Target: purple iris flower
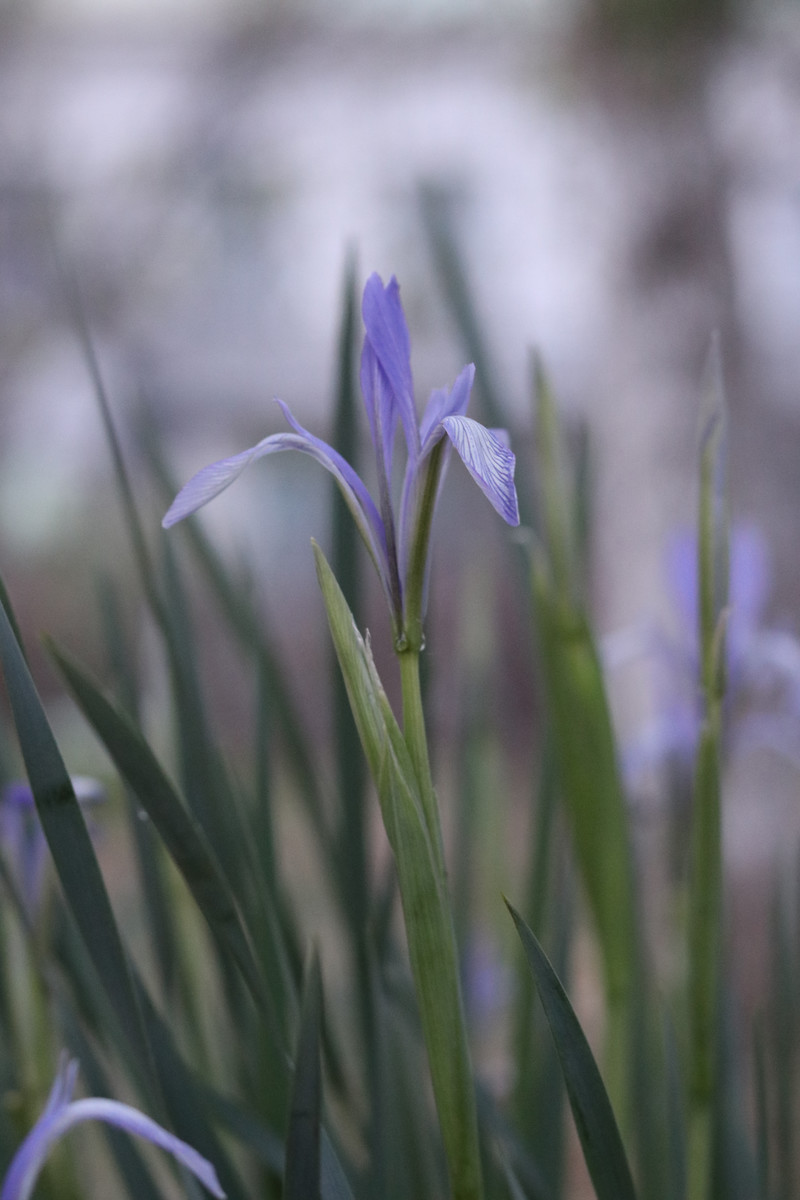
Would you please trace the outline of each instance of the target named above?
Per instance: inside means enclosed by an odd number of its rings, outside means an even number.
[[[433,509],[450,449],[454,448],[483,493],[508,525],[520,524],[514,478],[515,459],[504,431],[490,430],[465,415],[474,376],[474,365],[465,366],[451,388],[433,391],[420,423],[414,405],[409,336],[395,277],[385,287],[378,274],[372,274],[365,285],[362,308],[365,331],[360,377],[377,467],[377,502],[357,473],[336,450],[304,429],[293,417],[284,403],[277,401],[293,431],[267,437],[248,450],[204,468],[181,490],[162,521],[165,528],[193,513],[226,488],[256,459],[279,451],[296,450],[311,455],[333,475],[354,518],[376,568],[390,606],[398,648],[421,638],[421,621],[424,614],[429,534]],[[402,428],[407,455],[402,483],[394,478],[394,446],[398,426]]]
[[[731,535],[728,601],[725,629],[726,694],[725,699],[725,737],[730,749],[773,748],[796,761],[800,716],[800,642],[791,632],[767,626],[765,613],[772,587],[769,552],[762,536],[754,526],[735,526]],[[673,537],[666,556],[667,579],[679,620],[679,635],[672,639],[659,629],[645,626],[612,639],[607,662],[614,665],[643,654],[651,657],[657,670],[657,715],[628,748],[624,758],[626,773],[633,778],[650,767],[669,761],[691,770],[704,715],[700,690],[697,537],[689,530]]]
[[[195,1150],[133,1107],[113,1100],[100,1098],[72,1099],[78,1066],[77,1062],[62,1057],[60,1068],[41,1116],[18,1149],[8,1169],[0,1191],[0,1200],[28,1200],[33,1193],[38,1176],[54,1143],[74,1126],[84,1121],[99,1120],[147,1140],[170,1153],[199,1180],[211,1194],[223,1200],[225,1196],[213,1166]]]

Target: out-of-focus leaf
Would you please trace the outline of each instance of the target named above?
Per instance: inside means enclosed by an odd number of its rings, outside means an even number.
[[[321,989],[319,962],[315,955],[308,974],[301,1012],[296,1051],[294,1080],[291,1097],[285,1161],[284,1188],[284,1200],[321,1200],[321,1157],[320,1140],[322,1093],[320,1047]]]
[[[568,1096],[585,1160],[598,1200],[635,1200],[634,1187],[622,1142],[607,1093],[589,1045],[563,988],[538,942],[518,913],[506,902],[517,929],[539,992],[561,1063]]]
[[[700,486],[698,527],[699,630],[703,687],[708,696],[724,690],[724,654],[722,648],[724,629],[721,619],[728,600],[729,576],[729,522],[727,476],[727,409],[725,401],[720,343],[718,335],[713,338],[706,365],[701,391],[699,422],[699,464]]]
[[[130,1200],[161,1200],[162,1193],[155,1183],[149,1168],[135,1140],[109,1125],[104,1125],[103,1129]],[[113,1097],[113,1091],[105,1071],[91,1043],[68,1009],[62,1005],[61,1024],[66,1024],[68,1044],[80,1064],[81,1074],[86,1084],[89,1095]]]
[[[692,824],[688,930],[689,1067],[687,1077],[689,1103],[688,1200],[704,1200],[712,1195],[713,1175],[714,1124],[720,1085],[720,983],[722,931],[721,763],[723,723],[722,704],[725,688],[725,608],[728,592],[729,530],[727,504],[726,418],[719,345],[715,340],[709,358],[700,407],[698,549],[700,675],[704,710],[696,758]]]
[[[0,657],[22,752],[39,817],[65,897],[96,970],[143,1070],[151,1069],[150,1049],[133,987],[129,966],[94,850],[72,784],[46,717],[5,607],[0,604]]]
[[[215,939],[237,965],[260,1010],[272,1024],[277,1035],[278,1029],[271,995],[253,954],[250,940],[230,890],[202,831],[182,803],[146,741],[117,707],[103,695],[98,686],[67,652],[48,639],[46,645],[82,712],[100,738],[120,773],[132,789],[163,839],[164,843],[190,890]]]
[[[163,874],[164,861],[159,857],[154,829],[128,787],[126,793],[130,833],[133,844],[146,914],[146,927],[152,942],[154,958],[165,995],[172,995],[176,980],[175,971],[177,961],[174,914],[168,902]],[[105,634],[106,652],[110,662],[116,692],[123,708],[138,722],[138,691],[133,659],[125,632],[118,596],[111,582],[106,580],[100,590],[100,606]]]
[[[601,949],[608,1014],[606,1061],[610,1090],[620,1119],[626,1127],[632,1116],[630,1091],[633,1048],[632,1038],[638,959],[637,901],[628,818],[604,678],[583,597],[583,574],[578,552],[575,506],[567,480],[562,436],[555,404],[541,367],[536,364],[535,380],[543,540],[532,544],[531,576],[537,639],[558,784],[568,815],[579,873],[586,892]]]

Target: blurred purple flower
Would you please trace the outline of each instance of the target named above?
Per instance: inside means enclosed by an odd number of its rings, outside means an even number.
[[[28,1200],[33,1193],[37,1178],[54,1143],[74,1126],[84,1121],[99,1120],[142,1138],[169,1152],[185,1167],[196,1176],[209,1192],[222,1200],[225,1196],[213,1166],[195,1150],[133,1107],[110,1099],[96,1098],[72,1100],[78,1065],[64,1056],[45,1107],[39,1119],[18,1149],[7,1171],[0,1193],[0,1200]]]
[[[731,538],[728,614],[725,629],[726,673],[725,734],[729,747],[738,751],[770,747],[798,762],[797,736],[800,731],[800,643],[792,633],[765,626],[765,610],[773,587],[768,549],[760,532],[750,525],[734,528]],[[610,639],[606,659],[610,667],[645,653],[653,659],[658,671],[657,715],[624,751],[625,773],[634,778],[647,769],[670,761],[691,770],[703,717],[703,704],[699,684],[698,577],[696,534],[686,531],[675,536],[667,549],[666,564],[668,584],[679,620],[678,637],[671,638],[659,629],[641,627]]]
[[[502,960],[497,948],[488,935],[477,933],[468,943],[463,957],[462,976],[465,1003],[470,1023],[486,1027],[497,1018],[498,1013],[507,1003],[511,989],[510,970]]]
[[[4,786],[0,794],[0,846],[12,872],[29,916],[34,917],[38,910],[43,892],[43,880],[46,857],[46,845],[30,786],[25,781],[13,781]],[[104,788],[96,780],[82,776],[73,776],[72,783],[77,797],[82,806],[90,805],[105,798]]]
[[[426,556],[432,506],[443,476],[446,454],[452,446],[490,502],[509,525],[520,524],[514,478],[515,459],[504,431],[491,431],[465,415],[475,371],[472,364],[464,368],[451,389],[435,389],[418,424],[413,395],[409,337],[396,279],[392,278],[385,288],[378,274],[372,274],[365,285],[362,308],[365,331],[360,377],[377,467],[377,504],[356,472],[336,450],[301,427],[281,401],[277,401],[294,432],[271,435],[244,452],[208,466],[195,475],[180,492],[162,521],[165,528],[193,513],[226,488],[256,459],[282,450],[296,450],[311,455],[334,476],[376,567],[400,638],[410,620],[421,619],[422,611],[408,613],[408,577],[421,535]],[[402,426],[407,454],[403,485],[393,486],[394,443],[398,425]]]

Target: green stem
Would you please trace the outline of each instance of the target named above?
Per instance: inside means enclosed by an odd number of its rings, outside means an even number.
[[[721,835],[719,760],[720,715],[718,705],[712,705],[701,739],[697,764],[693,832],[689,940],[689,987],[691,1062],[689,1082],[689,1153],[688,1200],[707,1200],[711,1193],[712,1130],[714,1101],[718,1086],[717,1041],[722,892]]]
[[[411,550],[404,586],[403,614],[405,642],[409,650],[418,654],[424,644],[424,638],[422,626],[427,568],[431,529],[436,498],[441,477],[446,438],[442,437],[429,453],[421,489],[417,503],[414,534],[411,540]]]
[[[419,787],[425,819],[431,841],[437,852],[437,862],[443,878],[445,873],[442,838],[438,807],[432,780],[420,681],[420,652],[409,648],[398,655],[401,677],[404,738],[408,747]]]
[[[418,951],[427,944],[430,930],[410,928],[406,917],[417,994],[435,1096],[450,1172],[452,1200],[482,1200],[483,1188],[479,1148],[474,1083],[458,967],[458,953],[452,909],[448,893],[442,833],[437,802],[433,786],[421,694],[418,650],[408,649],[399,654],[403,709],[403,732],[417,780],[436,871],[437,913],[429,913],[425,925],[431,922],[440,930],[430,945],[439,944],[436,957]],[[443,1062],[443,1054],[453,1059]]]

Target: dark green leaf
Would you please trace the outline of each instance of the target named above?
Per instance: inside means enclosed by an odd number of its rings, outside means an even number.
[[[587,1166],[598,1200],[635,1200],[635,1191],[621,1138],[606,1090],[587,1040],[563,988],[544,952],[531,931],[513,907],[506,902],[515,923],[534,977],[560,1059],[570,1104]]]
[[[287,1140],[284,1185],[284,1200],[320,1200],[321,1194],[320,1132],[322,1094],[320,1049],[321,985],[318,959],[314,956],[308,976],[301,1011],[296,1055],[295,1074],[291,1100]]]
[[[202,830],[184,806],[146,741],[121,711],[104,696],[97,685],[67,652],[48,639],[46,645],[81,710],[102,741],[121,775],[131,788],[163,839],[166,847],[187,884],[216,941],[237,965],[257,1004],[270,1021],[275,1022],[272,999],[253,954],[249,937],[237,909],[235,901]]]
[[[91,840],[70,779],[46,717],[5,607],[0,604],[0,658],[26,769],[44,834],[49,846],[64,895],[100,979],[129,1041],[145,1070],[152,1061],[132,983],[129,966]]]

